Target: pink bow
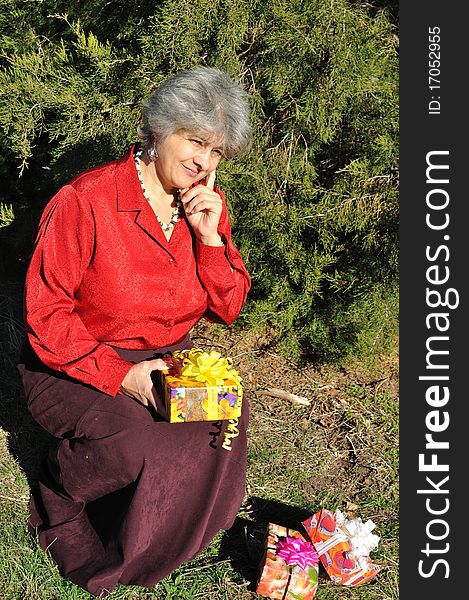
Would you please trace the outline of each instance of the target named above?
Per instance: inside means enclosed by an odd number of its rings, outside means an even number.
[[[307,565],[314,566],[318,563],[319,559],[317,552],[312,544],[299,538],[286,537],[285,541],[279,541],[277,544],[277,555],[285,560],[288,566],[292,566],[296,564],[302,569],[306,569]]]

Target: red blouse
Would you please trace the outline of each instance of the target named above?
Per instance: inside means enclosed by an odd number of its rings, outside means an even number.
[[[44,209],[25,284],[25,320],[30,343],[41,360],[48,366],[114,396],[132,364],[122,359],[111,346],[137,350],[163,347],[181,341],[201,316],[230,325],[237,318],[245,302],[251,282],[241,257],[231,239],[230,223],[223,194],[223,208],[218,230],[225,246],[211,247],[197,241],[184,217],[178,221],[168,242],[142,191],[136,172],[132,148],[125,157],[83,173],[61,188]]]

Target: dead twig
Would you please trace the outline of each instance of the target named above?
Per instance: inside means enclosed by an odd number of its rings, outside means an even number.
[[[5,500],[9,500],[7,501],[22,503],[20,504],[26,503],[28,502],[28,498],[24,497],[20,497],[16,498],[8,496],[2,494],[1,496],[0,494],[0,499]]]
[[[184,573],[191,573],[197,571],[198,571],[216,566],[230,562],[230,559],[224,559],[212,562],[199,566],[197,566],[193,568],[187,568]]]
[[[274,397],[282,399],[287,400],[295,404],[307,406],[311,406],[311,401],[304,397],[276,388],[270,388],[265,390],[257,390],[256,393],[267,396]]]
[[[220,347],[226,350],[229,348],[225,345],[219,342],[215,341],[211,338],[205,336],[199,335],[194,335],[190,337],[193,341],[198,340],[203,340],[209,342],[212,346],[216,347]]]

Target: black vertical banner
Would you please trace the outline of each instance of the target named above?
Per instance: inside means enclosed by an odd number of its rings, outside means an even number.
[[[401,273],[400,362],[400,458],[400,599],[409,600],[420,597],[430,600],[467,597],[469,570],[465,564],[469,555],[468,497],[469,479],[468,459],[469,433],[469,355],[466,342],[469,332],[468,290],[469,220],[467,216],[469,201],[466,181],[469,177],[467,142],[468,131],[467,64],[467,22],[463,13],[464,3],[427,1],[423,2],[401,2],[400,7],[400,102],[401,120],[400,143],[400,269]]]

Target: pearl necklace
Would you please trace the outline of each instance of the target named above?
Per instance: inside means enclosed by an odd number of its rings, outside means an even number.
[[[182,207],[182,203],[180,200],[176,200],[176,206],[173,211],[170,222],[163,222],[156,214],[156,217],[163,231],[167,231],[173,227],[178,221],[180,216],[180,212]],[[134,157],[138,178],[141,185],[142,192],[146,200],[150,203],[150,199],[146,193],[144,186],[143,180],[140,169],[140,165],[143,152],[143,148],[140,148],[135,152]]]

